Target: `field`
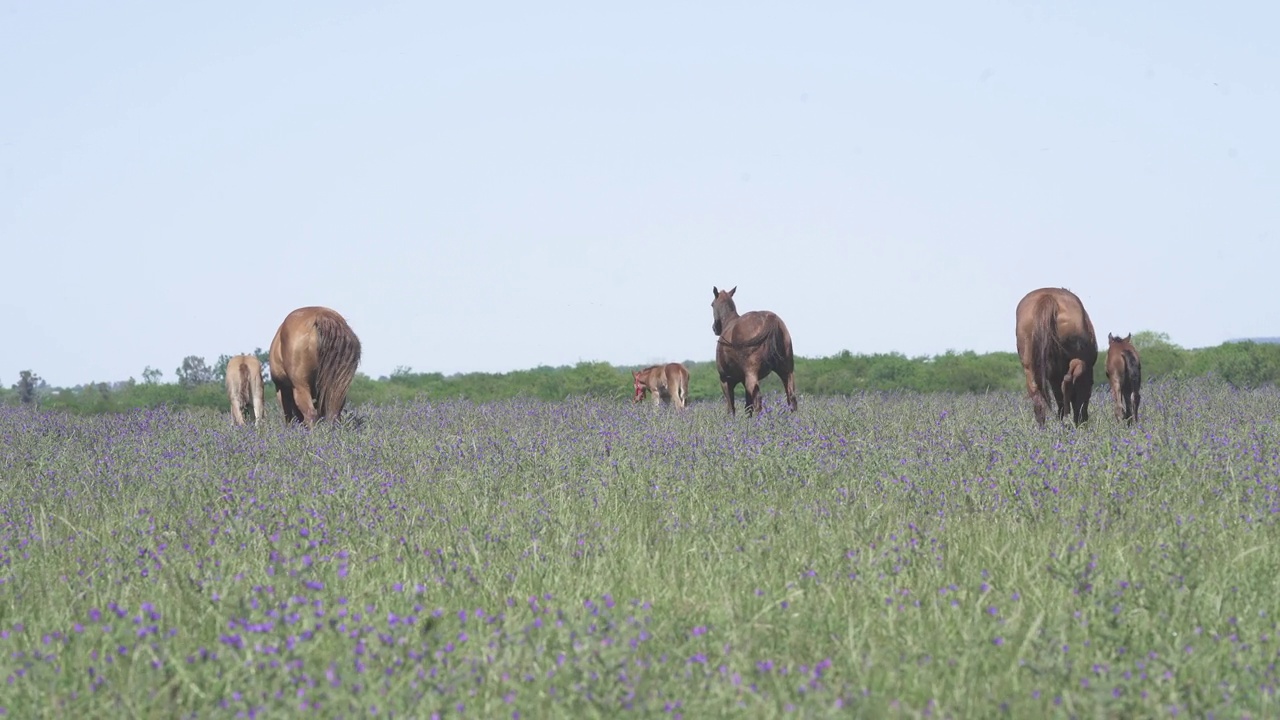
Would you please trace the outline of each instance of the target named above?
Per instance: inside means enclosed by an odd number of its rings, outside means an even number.
[[[727,418],[720,403],[697,403],[684,414],[611,400],[416,403],[355,408],[359,422],[307,432],[279,426],[233,428],[225,412],[162,409],[96,417],[0,408],[0,704],[10,717],[279,717],[304,711],[322,717],[610,717],[630,711],[646,716],[949,717],[1280,717],[1276,696],[1280,573],[1280,393],[1194,381],[1149,385],[1140,428],[1117,424],[1101,391],[1094,397],[1092,427],[1036,429],[1022,394],[866,394],[841,399],[801,398],[800,413],[785,413],[776,394],[762,418]]]

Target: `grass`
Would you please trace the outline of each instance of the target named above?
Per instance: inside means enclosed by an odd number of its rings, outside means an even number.
[[[1092,427],[1036,429],[1021,395],[864,394],[844,399],[803,398],[800,412],[728,419],[719,403],[699,403],[683,413],[613,402],[419,403],[360,409],[360,427],[233,428],[224,412],[152,410],[94,417],[0,409],[0,705],[12,717],[272,717],[304,711],[320,716],[611,717],[630,710],[646,716],[1061,717],[1275,717],[1279,601],[1280,391],[1243,391],[1199,381],[1150,385],[1140,427],[1121,426],[1097,394]]]

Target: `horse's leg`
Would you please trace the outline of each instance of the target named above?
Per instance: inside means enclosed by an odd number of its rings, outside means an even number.
[[[283,421],[286,426],[296,420],[300,421],[299,413],[294,400],[292,387],[286,383],[277,383],[277,396],[281,409],[283,417]]]
[[[229,396],[231,408],[231,413],[234,424],[240,425],[244,424],[243,414],[240,402],[234,393],[230,393]]]
[[[1128,400],[1122,389],[1120,378],[1115,375],[1109,379],[1110,390],[1114,407],[1114,413],[1117,421],[1124,421],[1128,416]]]
[[[1053,395],[1057,404],[1059,421],[1064,420],[1066,416],[1070,402],[1070,396],[1065,378],[1061,385],[1055,384],[1052,388]]]
[[[259,424],[263,418],[264,412],[263,389],[261,383],[253,383],[251,391],[255,425]]]
[[[721,382],[722,392],[726,402],[729,413],[732,416],[736,415],[736,411],[734,401],[734,391],[736,384],[722,379]]]
[[[789,370],[775,370],[778,374],[778,379],[782,380],[782,388],[787,394],[787,405],[794,414],[799,405],[796,401],[796,378],[795,369]]]
[[[1045,405],[1033,373],[1030,367],[1024,365],[1024,370],[1026,385],[1028,389],[1028,393],[1033,403],[1033,413],[1038,426],[1045,427],[1047,409]]]
[[[753,374],[748,372],[744,380],[745,397],[744,407],[749,417],[758,415],[762,410],[763,404],[760,396],[759,379]]]
[[[295,385],[293,389],[293,400],[296,407],[296,411],[301,417],[301,421],[309,428],[313,427],[316,421],[316,410],[314,406],[314,402],[310,388],[304,385]]]
[[[1079,426],[1087,424],[1089,416],[1089,407],[1092,389],[1091,384],[1083,383],[1076,388],[1077,400],[1073,408],[1075,424]]]

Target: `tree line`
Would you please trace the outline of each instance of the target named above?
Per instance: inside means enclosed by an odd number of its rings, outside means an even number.
[[[1015,352],[975,353],[971,351],[910,358],[898,353],[864,355],[845,351],[829,357],[796,359],[797,390],[804,395],[847,395],[866,390],[969,393],[1025,389],[1023,373]],[[399,367],[389,376],[375,379],[358,373],[349,391],[350,404],[378,404],[426,398],[432,400],[462,399],[479,402],[521,397],[558,401],[571,396],[631,397],[633,367],[585,361],[573,366],[545,367],[502,373],[469,373],[450,375],[414,372],[411,368]],[[160,405],[227,408],[224,375],[230,356],[223,355],[211,366],[202,357],[188,356],[174,372],[174,382],[165,382],[161,371],[148,367],[141,372],[143,381],[93,382],[69,388],[52,388],[30,369],[22,372],[14,385],[0,391],[0,402],[36,404],[43,408],[85,413],[115,412]],[[1280,382],[1280,344],[1269,342],[1231,342],[1208,348],[1186,349],[1172,343],[1166,333],[1142,332],[1132,337],[1141,354],[1144,383],[1154,378],[1184,378],[1212,376],[1240,388]],[[693,401],[720,401],[721,390],[713,361],[684,361],[690,373],[689,397]],[[1093,372],[1095,383],[1106,383],[1103,350]],[[781,384],[772,375],[761,384],[767,392],[781,391]],[[258,348],[255,352],[266,368],[268,354]],[[268,376],[266,391],[268,398],[275,393]]]

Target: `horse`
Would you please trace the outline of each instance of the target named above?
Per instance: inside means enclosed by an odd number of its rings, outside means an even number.
[[[244,413],[251,402],[255,426],[260,422],[264,414],[263,400],[264,390],[261,362],[254,355],[236,355],[229,360],[226,368],[225,381],[230,403],[232,417],[236,425],[245,425]]]
[[[734,392],[737,384],[742,383],[745,393],[744,409],[750,417],[764,410],[758,383],[772,372],[777,374],[784,386],[788,406],[793,413],[798,409],[794,383],[794,359],[791,336],[785,324],[779,316],[769,311],[752,311],[739,316],[733,298],[737,287],[727,291],[720,290],[713,286],[713,333],[719,337],[716,348],[716,365],[728,411],[731,416],[735,415]]]
[[[1098,350],[1094,327],[1079,297],[1065,288],[1041,288],[1028,293],[1018,304],[1016,311],[1016,331],[1017,349],[1024,372],[1028,391],[1033,403],[1036,423],[1043,428],[1051,390],[1057,403],[1059,420],[1064,420],[1069,407],[1076,426],[1088,422],[1088,408],[1093,385],[1092,378]]]
[[[639,371],[633,371],[634,389],[633,403],[641,401],[646,392],[650,393],[655,407],[660,403],[668,404],[674,401],[677,408],[684,409],[687,405],[689,375],[687,370],[681,363],[667,363],[669,364],[651,366]]]
[[[1133,423],[1138,421],[1138,411],[1140,402],[1141,366],[1138,351],[1132,343],[1132,334],[1122,338],[1108,333],[1109,342],[1106,363],[1106,372],[1110,386],[1117,420]]]
[[[318,418],[337,421],[342,413],[347,393],[361,359],[361,343],[341,314],[329,308],[312,306],[299,308],[288,314],[275,335],[270,346],[269,368],[286,425],[296,420],[311,428]]]

